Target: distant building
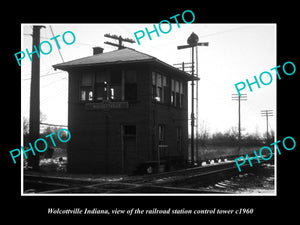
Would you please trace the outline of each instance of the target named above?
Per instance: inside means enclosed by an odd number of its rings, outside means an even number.
[[[188,157],[188,119],[187,84],[191,77],[188,73],[179,70],[151,56],[129,48],[125,48],[105,53],[102,48],[94,48],[95,55],[55,65],[54,68],[69,71],[68,128],[73,136],[69,142],[67,151],[69,172],[122,173],[131,174],[140,164],[150,161],[168,162],[174,159],[186,162]]]

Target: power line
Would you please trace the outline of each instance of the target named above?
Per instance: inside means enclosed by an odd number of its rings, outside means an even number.
[[[42,125],[53,126],[64,127],[68,127],[68,125],[60,125],[56,124],[44,123],[39,123]]]
[[[44,88],[45,88],[53,84],[57,84],[55,83],[62,81],[60,80],[65,80],[66,78],[67,77],[62,77],[64,78],[61,78],[50,83],[48,83],[41,87]]]
[[[57,43],[56,41],[56,45],[58,49],[60,56],[62,60],[62,62],[64,62],[60,49],[57,44]],[[54,37],[55,36],[52,28],[50,24],[50,29],[53,36]]]
[[[56,72],[50,73],[48,74],[42,75],[39,77],[45,77],[54,75],[59,73],[63,73],[65,71],[58,71]],[[32,78],[30,77],[29,78],[25,78],[22,80],[29,80]]]

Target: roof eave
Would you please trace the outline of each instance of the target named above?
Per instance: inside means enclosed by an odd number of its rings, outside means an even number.
[[[67,71],[71,69],[81,68],[88,67],[106,66],[118,64],[123,64],[140,63],[150,62],[155,61],[152,59],[144,59],[146,60],[141,60],[123,61],[106,62],[104,63],[88,63],[84,64],[70,65],[61,65],[65,63],[53,65],[53,68],[56,69],[65,70]]]

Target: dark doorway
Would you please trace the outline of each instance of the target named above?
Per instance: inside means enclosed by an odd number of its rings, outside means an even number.
[[[137,147],[136,130],[136,126],[134,125],[123,125],[122,128],[122,137],[123,143],[122,150],[123,148],[122,163],[122,169],[124,173],[129,174],[133,172],[136,166],[138,158],[137,155]]]

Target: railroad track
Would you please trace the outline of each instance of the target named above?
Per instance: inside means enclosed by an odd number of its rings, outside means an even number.
[[[144,193],[211,193],[213,192],[203,189],[196,189],[180,187],[182,183],[186,184],[195,182],[196,181],[203,183],[211,183],[228,176],[235,176],[240,174],[237,169],[235,162],[229,161],[231,162],[225,162],[203,166],[196,167],[150,175],[136,176],[125,176],[125,178],[108,181],[96,179],[59,177],[24,174],[24,186],[26,190],[24,193],[30,193],[30,192],[46,194],[65,193],[100,193],[105,194]],[[243,165],[243,170],[246,171],[257,166],[253,161],[254,167],[250,167],[246,165]],[[38,186],[40,190],[33,188]],[[221,190],[216,193],[223,193]]]

